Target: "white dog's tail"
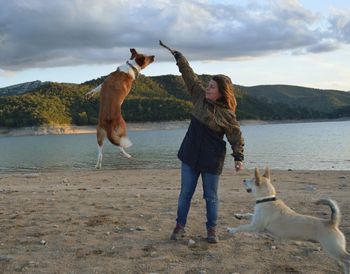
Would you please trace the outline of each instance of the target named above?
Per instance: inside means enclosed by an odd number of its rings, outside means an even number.
[[[335,227],[339,226],[341,219],[340,209],[339,208],[336,202],[330,199],[321,199],[317,201],[317,204],[327,205],[330,207],[331,211],[331,221],[330,219],[331,225],[337,226]]]

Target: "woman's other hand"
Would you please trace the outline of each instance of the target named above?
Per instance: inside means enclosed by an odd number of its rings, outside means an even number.
[[[243,162],[239,161],[235,161],[235,171],[238,172],[243,170],[244,168]]]

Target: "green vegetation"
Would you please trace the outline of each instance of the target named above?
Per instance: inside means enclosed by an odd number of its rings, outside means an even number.
[[[85,99],[84,94],[104,81],[105,76],[80,84],[48,83],[30,92],[13,96],[0,96],[0,127],[12,127],[35,126],[46,124],[60,124],[93,125],[97,124],[98,118],[99,100],[98,96],[90,99]],[[239,119],[257,119],[266,120],[299,119],[331,118],[350,117],[350,93],[346,92],[330,90],[319,90],[301,87],[280,85],[268,86],[244,87],[235,85],[235,94],[238,102],[237,115]],[[133,89],[123,104],[122,111],[126,121],[152,121],[183,120],[190,118],[191,104],[183,81],[180,76],[168,75],[152,77],[147,77],[140,75],[133,85]],[[200,77],[204,84],[210,79],[211,75],[201,75]]]

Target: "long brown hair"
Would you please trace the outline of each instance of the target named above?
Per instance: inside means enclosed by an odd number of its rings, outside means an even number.
[[[219,90],[219,91],[227,105],[228,109],[234,112],[235,113],[236,112],[237,102],[234,93],[233,85],[230,78],[227,76],[220,74],[212,77],[212,81],[213,80],[217,83]]]

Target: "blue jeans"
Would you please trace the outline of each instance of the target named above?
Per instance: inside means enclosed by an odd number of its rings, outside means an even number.
[[[186,164],[182,162],[181,169],[181,189],[178,201],[177,219],[176,220],[179,225],[185,226],[186,224],[187,218],[191,203],[192,198],[196,188],[199,176],[200,175],[202,176],[203,188],[203,197],[206,201],[206,214],[207,220],[206,225],[207,229],[217,226],[218,207],[219,203],[217,191],[218,190],[219,176],[214,174],[203,172],[197,171]]]

